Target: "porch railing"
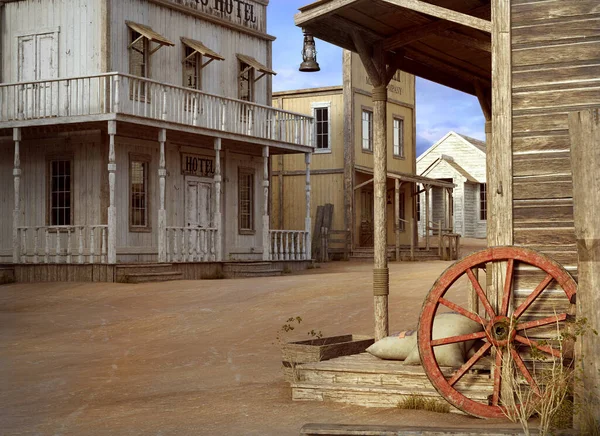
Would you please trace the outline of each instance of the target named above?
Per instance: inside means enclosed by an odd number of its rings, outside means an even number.
[[[308,244],[309,232],[296,230],[270,230],[270,235],[271,247],[270,256],[272,261],[285,260],[309,260],[312,254],[307,252]]]
[[[69,264],[90,264],[107,262],[107,225],[94,225],[90,226],[42,226],[18,227],[18,262],[23,263],[38,264],[42,263]]]
[[[0,84],[0,122],[109,114],[124,114],[185,125],[273,140],[284,143],[313,146],[313,118],[308,116],[253,103],[219,96],[192,89],[172,85],[121,73],[107,73],[98,75],[36,81]]]
[[[166,244],[167,262],[197,262],[202,261],[207,262],[216,260],[217,228],[191,227],[167,227],[166,232]]]

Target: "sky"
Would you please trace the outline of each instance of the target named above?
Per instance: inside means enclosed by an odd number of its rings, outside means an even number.
[[[320,40],[316,39],[317,59],[322,71],[315,73],[300,73],[298,69],[301,59],[303,36],[301,29],[295,26],[293,18],[300,7],[312,2],[314,0],[271,0],[268,9],[268,33],[278,38],[273,42],[273,69],[278,73],[273,80],[273,90],[277,91],[338,85],[342,85],[342,49]],[[478,102],[475,97],[417,77],[416,86],[417,156],[451,130],[478,139],[485,140],[484,125],[484,118]]]

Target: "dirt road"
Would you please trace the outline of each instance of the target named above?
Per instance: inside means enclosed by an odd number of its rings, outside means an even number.
[[[16,284],[0,286],[0,426],[2,434],[73,434],[238,435],[297,435],[302,425],[308,422],[366,423],[415,425],[482,426],[484,421],[462,416],[415,411],[366,409],[335,404],[291,402],[289,388],[282,380],[277,334],[288,317],[301,316],[304,322],[285,339],[304,339],[310,329],[322,330],[325,335],[350,333],[371,335],[373,328],[371,281],[371,264],[365,263],[335,262],[299,275],[254,279],[170,282],[155,284]],[[422,301],[433,281],[450,263],[436,262],[390,264],[391,281],[390,316],[392,330],[401,330],[416,325]],[[492,426],[502,426],[506,423],[488,423]]]

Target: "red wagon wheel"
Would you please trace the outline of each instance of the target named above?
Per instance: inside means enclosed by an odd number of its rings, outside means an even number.
[[[456,386],[460,379],[484,356],[495,350],[504,350],[510,353],[516,366],[534,392],[540,395],[540,391],[531,373],[527,368],[521,356],[523,345],[537,349],[552,356],[561,357],[561,351],[548,345],[529,340],[527,330],[566,321],[568,316],[566,313],[524,322],[519,320],[527,309],[536,301],[551,282],[555,281],[571,303],[575,302],[577,285],[569,273],[560,265],[546,256],[532,250],[518,247],[493,247],[475,253],[452,265],[437,279],[425,300],[420,317],[418,333],[418,345],[424,370],[439,394],[455,407],[469,414],[483,418],[502,418],[506,416],[503,412],[501,393],[503,352],[496,352],[493,382],[493,395],[486,402],[479,402],[469,398],[459,391]],[[483,332],[432,340],[433,324],[436,313],[442,305],[484,326]],[[442,371],[434,353],[434,348],[442,345],[472,341],[477,339],[484,341],[484,345],[464,364],[454,372]],[[473,270],[477,268],[485,268],[496,262],[506,262],[506,277],[503,288],[502,297],[498,310],[494,310]],[[516,266],[534,266],[545,273],[545,277],[524,301],[514,308],[514,312],[508,313],[513,292],[513,281]],[[465,273],[472,285],[484,310],[484,314],[480,315],[457,304],[444,297],[455,282]]]

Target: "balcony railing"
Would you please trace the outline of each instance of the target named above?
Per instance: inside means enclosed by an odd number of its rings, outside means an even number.
[[[285,111],[271,107],[219,96],[188,88],[180,87],[121,73],[107,73],[98,75],[38,81],[0,84],[0,122],[31,120],[66,117],[112,114],[123,114],[265,139],[291,144],[313,146],[313,117]]]

